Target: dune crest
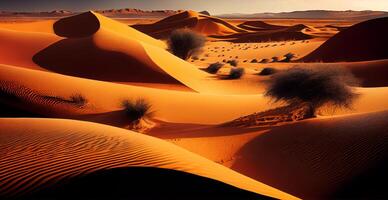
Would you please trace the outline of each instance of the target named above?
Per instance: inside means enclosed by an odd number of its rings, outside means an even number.
[[[346,61],[350,62],[359,61],[366,61],[384,59],[388,59],[388,53],[387,49],[388,43],[388,25],[387,27],[388,17],[385,17],[362,22],[347,28],[338,33],[323,44],[317,49],[301,59],[299,61],[308,62],[337,62]]]
[[[189,28],[198,32],[205,35],[222,35],[235,33],[240,32],[246,32],[246,31],[231,24],[221,19],[203,14],[193,11],[189,10],[165,18],[152,24],[138,24],[131,26],[140,31],[152,36],[156,38],[164,38],[168,37],[173,30],[180,28]]]
[[[239,174],[225,167],[221,166],[165,141],[122,129],[91,123],[71,120],[51,119],[13,119],[1,118],[0,123],[1,132],[0,136],[0,154],[5,155],[0,158],[0,168],[3,172],[0,183],[0,197],[5,197],[21,195],[29,195],[42,189],[58,186],[65,181],[75,177],[83,176],[97,171],[128,167],[150,167],[180,171],[220,181],[233,186],[267,196],[283,199],[296,199],[296,198],[271,187]],[[34,175],[30,174],[34,170]]]

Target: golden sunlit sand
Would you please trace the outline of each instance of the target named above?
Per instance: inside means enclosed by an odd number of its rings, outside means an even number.
[[[146,188],[139,184],[136,188],[116,189],[126,197],[141,197],[141,191],[185,199],[185,193],[219,200],[228,194],[236,199],[274,198],[279,199],[307,199],[381,197],[385,190],[376,183],[387,178],[386,174],[388,119],[388,56],[386,52],[388,28],[384,25],[388,18],[374,19],[364,22],[340,20],[273,19],[267,20],[222,19],[193,11],[185,11],[160,19],[115,20],[92,11],[58,19],[6,22],[0,22],[0,144],[0,198],[57,198],[60,193],[64,199],[91,196],[103,198],[97,194],[113,195],[108,183],[116,177],[129,177],[116,182],[125,185],[136,184],[135,174],[144,175],[145,182],[155,183]],[[357,95],[349,109],[333,109],[329,106],[318,110],[315,117],[307,117],[305,105],[293,106],[281,101],[277,102],[265,95],[269,82],[274,75],[263,75],[262,70],[269,68],[278,74],[294,68],[309,69],[344,69],[358,79],[358,84],[350,87]],[[200,52],[185,61],[169,52],[167,39],[175,29],[185,28],[206,36],[206,43]],[[149,113],[135,125],[127,116],[132,102],[142,102],[149,106]],[[235,68],[244,68],[244,74],[237,79],[225,78]],[[213,74],[206,71],[209,65],[218,62],[223,66]],[[99,183],[108,185],[99,193],[89,194]],[[77,190],[78,184],[93,184],[83,190]],[[166,187],[170,183],[182,192],[172,192],[175,188]],[[166,176],[165,184],[155,177]],[[287,54],[293,54],[292,60],[287,60]],[[201,185],[197,190],[194,183]]]

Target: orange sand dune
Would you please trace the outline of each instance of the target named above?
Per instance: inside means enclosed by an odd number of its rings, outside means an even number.
[[[243,29],[254,31],[265,30],[270,30],[277,29],[286,28],[286,26],[275,25],[267,23],[263,21],[245,21],[237,26]]]
[[[152,131],[152,135],[162,136],[171,132],[176,132],[176,136],[168,135],[169,141],[189,150],[251,177],[265,182],[287,192],[306,199],[358,198],[362,197],[369,198],[375,198],[385,196],[386,190],[382,184],[388,177],[386,170],[388,159],[388,142],[387,138],[388,128],[388,111],[381,112],[312,119],[278,127],[266,128],[214,127],[191,128],[180,131],[179,126],[175,126],[174,130],[167,128]]]
[[[54,34],[54,30],[53,26],[56,21],[57,20],[41,20],[43,21],[24,22],[17,22],[11,23],[13,22],[5,23],[0,23],[0,29],[6,29],[24,32],[30,32],[47,33]]]
[[[236,153],[237,160],[231,168],[249,176],[269,183],[292,194],[297,195],[307,199],[319,197],[324,198],[364,197],[371,198],[385,195],[386,191],[380,183],[385,181],[388,176],[385,171],[388,157],[387,141],[388,125],[388,112],[384,112],[322,119],[314,119],[273,129],[253,139]],[[274,174],[273,171],[279,172]]]
[[[245,30],[239,28],[225,21],[218,18],[209,16],[192,11],[185,11],[168,17],[152,24],[140,24],[132,25],[132,27],[153,37],[158,38],[164,38],[168,37],[173,30],[181,28],[189,28],[205,35],[222,35],[234,33],[239,32],[245,32]]]
[[[386,58],[385,60],[367,61],[361,62],[357,62],[343,63],[344,67],[349,69],[355,76],[355,77],[359,78],[363,87],[387,87],[388,85],[388,61]]]
[[[296,199],[296,198],[271,187],[239,174],[229,169],[159,139],[129,131],[108,126],[78,121],[55,119],[12,119],[2,118],[0,122],[1,131],[0,136],[0,152],[3,156],[1,157],[0,168],[2,172],[0,179],[0,197],[27,197],[39,192],[44,189],[56,188],[78,177],[86,176],[95,172],[102,172],[120,168],[130,171],[130,167],[148,167],[178,171],[216,180],[241,189],[251,191],[258,194],[281,199]],[[127,187],[125,191],[130,196],[131,187]],[[130,178],[126,182],[135,185]],[[103,182],[105,178],[94,180]],[[107,191],[108,195],[114,191]]]
[[[51,73],[3,65],[0,65],[0,81],[14,82],[30,89],[42,95],[60,97],[67,100],[73,94],[81,94],[89,101],[88,106],[84,109],[90,109],[86,113],[106,114],[103,120],[99,119],[98,122],[112,124],[116,123],[117,117],[110,118],[109,112],[120,111],[122,100],[127,99],[140,98],[144,98],[150,101],[157,119],[170,122],[190,123],[216,124],[232,120],[239,117],[266,110],[279,106],[279,104],[270,103],[269,99],[260,94],[254,95],[235,95],[213,94],[197,93],[157,89],[111,83],[72,77]],[[383,87],[381,88],[358,88],[357,92],[361,95],[355,102],[352,110],[337,111],[337,113],[355,113],[385,110],[388,106],[388,102],[384,100],[388,94],[388,89]],[[89,118],[83,116],[82,119],[94,121],[93,117]],[[125,116],[121,116],[119,121],[126,121]],[[23,96],[25,95],[19,90],[14,92]],[[27,104],[27,108],[32,108],[31,104]],[[47,106],[51,105],[41,102]],[[327,112],[325,115],[333,113]]]
[[[280,28],[282,27],[275,27],[258,30],[252,32],[238,33],[226,35],[218,36],[213,36],[214,38],[221,39],[232,42],[241,43],[263,42],[270,41],[276,41],[299,40],[305,40],[315,38],[311,35],[307,34],[302,31],[308,27],[302,24],[298,24],[292,26],[286,27]]]
[[[386,25],[388,22],[388,18],[380,18],[358,23],[338,33],[327,41],[317,49],[305,57],[301,59],[301,61],[308,62],[315,62],[319,61],[328,62],[353,61],[362,61],[384,59],[388,59],[388,51],[385,49],[388,45],[388,38],[385,36],[388,35],[388,28]]]
[[[198,123],[219,123],[264,109],[268,108],[267,100],[262,100],[262,94],[250,95],[234,95],[197,93],[165,90],[104,82],[73,77],[52,73],[4,65],[0,65],[0,81],[14,82],[37,92],[43,95],[55,96],[67,99],[74,94],[82,94],[89,102],[91,112],[96,113],[103,113],[117,111],[121,110],[121,103],[123,99],[145,98],[151,103],[155,112],[155,117],[161,120],[175,122]],[[19,91],[14,91],[22,96],[25,95]],[[245,106],[234,106],[240,104]]]
[[[1,59],[0,63],[50,71],[74,76],[100,80],[140,85],[149,85],[162,88],[183,88],[187,86],[185,90],[193,90],[203,93],[242,94],[252,94],[257,93],[257,87],[252,84],[247,84],[242,81],[235,81],[221,80],[174,56],[159,46],[159,41],[153,39],[148,36],[120,23],[91,12],[63,19],[57,22],[71,30],[78,30],[74,28],[85,23],[94,23],[93,19],[98,19],[100,29],[96,33],[91,32],[79,33],[92,35],[80,38],[70,36],[77,33],[68,33],[64,32],[59,34],[69,34],[70,38],[62,39],[52,34],[9,31],[4,31],[5,38],[17,38],[6,43],[4,47],[7,57]],[[26,53],[19,54],[17,50],[23,46],[30,46]],[[77,48],[81,51],[73,51]],[[77,21],[77,17],[82,18]],[[160,86],[162,84],[168,86]]]
[[[53,34],[43,33],[25,32],[21,32],[17,31],[4,29],[0,28],[0,64],[8,64],[37,69],[38,68],[31,59],[36,53],[57,41],[61,38]]]

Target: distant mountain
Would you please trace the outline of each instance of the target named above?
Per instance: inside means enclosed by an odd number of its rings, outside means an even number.
[[[95,11],[108,17],[165,17],[170,16],[183,11],[181,10],[144,10],[128,8],[123,8],[125,9],[120,9],[100,10]]]
[[[128,8],[123,8],[125,9],[117,9],[101,10],[97,10],[96,12],[112,18],[126,17],[130,18],[143,17],[153,17],[162,18],[176,14],[180,12],[182,12],[182,10],[144,10]],[[80,13],[62,10],[53,10],[55,11],[45,12],[18,12],[0,11],[0,17],[60,17],[78,14]]]
[[[0,17],[50,17],[65,16],[72,15],[73,13],[69,11],[63,10],[53,10],[55,11],[43,12],[16,12],[4,11],[0,11]]]
[[[346,11],[340,11],[318,10],[308,10],[306,11],[295,11],[291,12],[271,13],[265,13],[243,14],[237,13],[231,14],[227,14],[217,15],[217,17],[226,18],[239,18],[252,19],[273,18],[271,19],[280,18],[311,19],[349,19],[364,20],[377,18],[384,17],[388,17],[388,12],[380,11],[372,11],[368,10],[362,11],[354,11],[350,10]]]

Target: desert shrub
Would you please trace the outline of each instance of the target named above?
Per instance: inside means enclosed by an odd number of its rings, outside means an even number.
[[[291,104],[298,103],[302,103],[308,105],[310,112],[308,115],[311,117],[315,116],[316,110],[324,105],[331,106],[334,108],[338,108],[342,107],[349,108],[357,95],[354,92],[350,86],[351,85],[356,83],[355,79],[344,70],[341,70],[337,68],[317,68],[313,69],[297,68],[291,68],[291,69],[275,74],[270,81],[267,89],[265,95],[271,97],[276,101],[285,101]]]
[[[237,79],[241,78],[244,74],[245,73],[245,69],[243,68],[231,68],[231,69],[227,77],[227,79]]]
[[[84,106],[88,102],[86,98],[81,94],[77,93],[78,94],[74,94],[70,96],[70,101],[78,106]]]
[[[259,73],[258,74],[258,75],[265,76],[271,75],[277,72],[277,71],[276,69],[267,67],[268,68],[261,69],[263,70]]]
[[[257,59],[253,59],[252,61],[251,59],[251,63],[258,63],[258,60]]]
[[[140,120],[144,118],[148,118],[152,116],[151,107],[152,107],[150,103],[144,99],[140,98],[139,99],[133,100],[125,100],[122,102],[122,106],[124,111],[126,115],[129,119],[131,123],[136,123],[140,121]]]
[[[197,33],[187,29],[180,29],[173,31],[167,41],[169,49],[173,54],[185,60],[189,58],[193,55],[199,52],[204,45],[206,40],[205,37]]]
[[[276,57],[272,57],[272,62],[278,62],[279,60],[279,58],[275,56]]]
[[[238,65],[238,61],[236,60],[228,60],[227,63],[228,63],[232,66],[236,67]]]
[[[207,72],[211,74],[215,74],[222,68],[224,64],[217,62],[215,63],[213,63],[208,66],[205,70]]]
[[[283,56],[286,58],[281,61],[283,62],[290,62],[295,56],[296,55],[292,53],[288,53]]]

